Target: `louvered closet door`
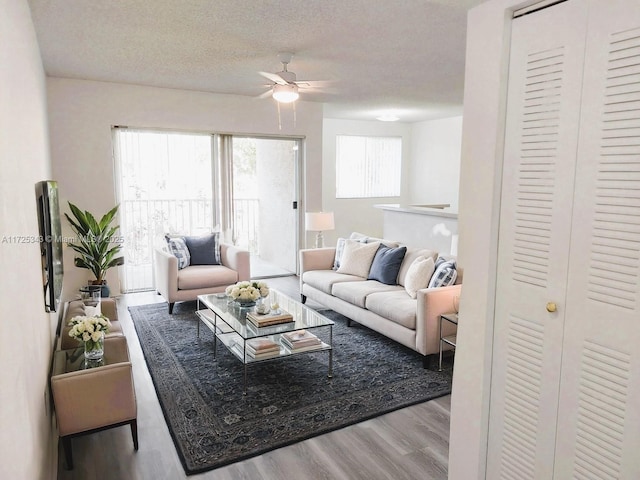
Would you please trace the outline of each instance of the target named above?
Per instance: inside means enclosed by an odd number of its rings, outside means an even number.
[[[559,421],[555,479],[640,479],[640,1],[599,0],[590,3],[577,167],[562,371],[559,407]]]
[[[543,480],[552,478],[560,372],[571,216],[586,22],[586,12],[582,1],[571,1],[514,20],[512,37],[507,106],[507,119],[501,211],[489,436],[487,479]],[[557,303],[557,312],[549,313],[546,308],[548,302]]]

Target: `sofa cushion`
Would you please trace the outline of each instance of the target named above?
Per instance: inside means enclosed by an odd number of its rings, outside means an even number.
[[[428,249],[414,248],[408,248],[399,271],[398,278],[398,284],[404,286],[405,284],[405,278],[408,271],[414,260],[420,256],[424,256],[426,258],[431,257],[435,263],[437,256],[437,252]]]
[[[380,243],[362,243],[353,240],[347,239],[345,243],[344,251],[340,262],[340,266],[337,270],[338,273],[342,273],[359,276],[367,279],[372,262]]]
[[[333,285],[337,283],[344,282],[363,281],[362,277],[337,273],[332,270],[315,270],[304,272],[302,278],[304,283],[309,285],[327,294],[331,295]]]
[[[407,248],[403,247],[390,248],[381,243],[374,257],[370,270],[368,280],[376,280],[382,283],[390,285],[396,285],[399,270]]]
[[[425,288],[429,285],[430,280],[434,271],[434,263],[432,257],[427,257],[421,256],[416,258],[410,267],[405,278],[405,289],[411,298],[416,298],[418,290]]]
[[[221,286],[225,286],[236,283],[238,279],[238,272],[221,265],[191,265],[188,267],[178,271],[178,290],[189,290]]]
[[[435,263],[435,269],[427,287],[434,288],[452,285],[455,283],[457,277],[456,264],[455,260],[446,260],[440,256]]]
[[[185,242],[184,238],[180,237],[167,237],[167,243],[168,251],[175,256],[178,260],[178,269],[183,269],[190,265],[191,258],[189,250]]]
[[[366,300],[367,296],[376,292],[391,291],[399,289],[403,290],[402,287],[388,285],[372,280],[367,280],[365,281],[361,281],[337,283],[333,285],[332,291],[332,295],[358,307],[365,308]]]
[[[190,263],[192,265],[220,265],[220,255],[219,232],[215,232],[210,234],[199,236],[185,236],[184,240],[191,256]]]
[[[416,326],[417,306],[417,300],[409,297],[401,287],[397,287],[397,289],[392,291],[371,293],[367,296],[365,305],[368,310],[404,327],[415,330]]]

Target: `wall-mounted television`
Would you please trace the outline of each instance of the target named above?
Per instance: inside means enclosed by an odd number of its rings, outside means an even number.
[[[41,256],[43,275],[43,281],[44,303],[46,311],[57,311],[62,294],[63,274],[63,254],[60,216],[57,181],[41,181],[36,184],[36,194],[38,214],[39,234]]]

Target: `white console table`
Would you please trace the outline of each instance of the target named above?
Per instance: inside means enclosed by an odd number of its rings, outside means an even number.
[[[411,247],[424,247],[433,249],[442,254],[451,254],[453,245],[453,254],[457,254],[458,217],[457,212],[452,212],[447,208],[434,208],[425,206],[393,204],[379,204],[374,206],[383,210],[383,237],[392,240],[396,240]]]

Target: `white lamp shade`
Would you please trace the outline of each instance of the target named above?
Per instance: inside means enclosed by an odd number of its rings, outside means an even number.
[[[334,216],[333,212],[306,212],[305,217],[306,231],[327,231],[335,229]]]

